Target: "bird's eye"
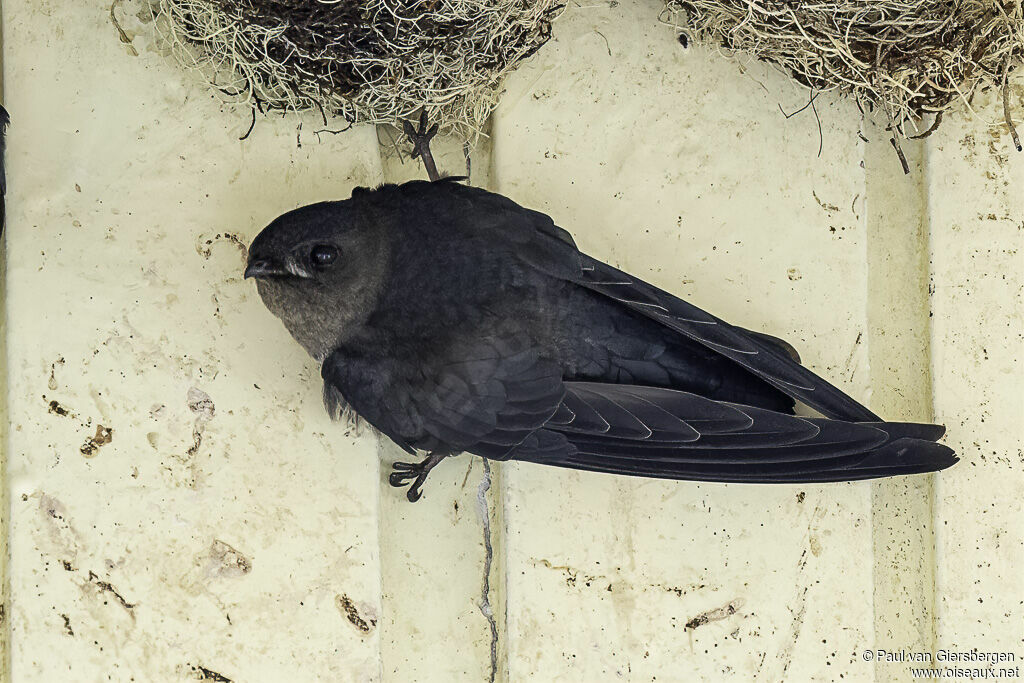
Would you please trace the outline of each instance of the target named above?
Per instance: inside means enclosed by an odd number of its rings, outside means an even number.
[[[314,247],[311,253],[311,260],[314,265],[319,268],[324,268],[330,266],[336,261],[339,254],[338,249],[331,245],[319,245]]]

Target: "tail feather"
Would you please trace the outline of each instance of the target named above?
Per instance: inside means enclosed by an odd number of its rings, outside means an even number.
[[[562,405],[532,440],[524,441],[501,456],[577,469],[659,478],[730,482],[799,483],[866,479],[941,470],[957,462],[954,452],[946,446],[935,443],[945,432],[940,425],[878,421],[858,422],[794,416],[756,407],[718,401],[683,391],[632,385],[567,382]]]
[[[860,480],[931,472],[948,468],[958,461],[953,451],[944,445],[919,439],[901,438],[869,451],[852,454],[781,462],[721,459],[698,461],[694,453],[687,453],[686,457],[672,460],[639,458],[610,454],[621,450],[615,447],[598,453],[593,446],[577,447],[576,452],[547,453],[533,457],[530,453],[516,454],[517,459],[583,470],[656,478],[714,482],[757,483],[813,483]]]

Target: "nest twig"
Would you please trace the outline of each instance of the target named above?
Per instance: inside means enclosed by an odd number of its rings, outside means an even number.
[[[1020,149],[1010,112],[1007,73],[1024,58],[1024,11],[1019,0],[758,0],[667,0],[669,9],[684,18],[677,23],[697,39],[733,51],[741,51],[778,66],[814,92],[836,90],[854,97],[862,107],[883,109],[893,134],[892,143],[906,168],[899,140],[929,134],[937,123],[924,133],[918,134],[923,116],[938,116],[960,100],[966,103],[979,88],[994,86],[1003,88],[1005,121]]]
[[[339,116],[350,122],[395,124],[424,108],[443,130],[468,138],[477,135],[496,104],[502,79],[550,38],[550,23],[561,7],[556,0],[158,0],[158,12],[174,53],[188,65],[199,68],[222,93],[263,110],[316,110],[327,116]]]

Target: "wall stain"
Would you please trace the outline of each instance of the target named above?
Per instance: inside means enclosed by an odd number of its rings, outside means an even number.
[[[47,385],[50,390],[54,391],[58,389],[58,383],[55,376],[56,365],[65,365],[65,359],[59,356],[58,360],[51,364],[51,369]]]
[[[193,430],[193,445],[186,450],[186,453],[190,458],[196,456],[202,444],[202,432],[198,429]]]
[[[71,626],[69,615],[61,613],[60,615],[63,621],[63,626],[65,634],[69,636],[74,637],[75,634]]]
[[[80,453],[87,458],[95,457],[101,447],[112,442],[113,438],[113,429],[98,423],[94,435],[87,437],[79,449]],[[45,394],[41,397],[47,404],[48,413],[75,420],[88,429],[92,424],[92,417],[83,421],[76,413],[56,400],[48,400]]]
[[[186,456],[185,460],[191,471],[191,476],[189,482],[189,488],[197,489],[197,466],[194,458],[200,450],[206,425],[215,416],[216,408],[212,398],[203,391],[195,387],[190,387],[187,393],[186,400],[188,408],[195,416],[193,431],[193,444],[186,451]]]
[[[863,337],[863,332],[858,332],[858,334],[845,364],[845,368],[848,375],[848,380],[852,381],[857,369],[855,361],[855,357],[858,347],[861,345]]]
[[[336,596],[336,605],[340,611],[344,614],[349,622],[357,629],[364,634],[370,633],[377,624],[377,620],[373,618],[365,618],[361,616],[356,606],[350,598],[345,594],[340,594]]]
[[[112,442],[113,438],[113,429],[98,423],[95,435],[87,438],[80,448],[81,454],[87,458],[95,457],[101,447]]]
[[[579,570],[570,566],[564,565],[555,565],[545,558],[540,558],[532,561],[536,565],[538,564],[549,569],[563,572],[565,575],[565,582],[568,587],[576,587],[581,575]],[[606,580],[609,578],[604,575],[592,575],[582,574],[582,585],[589,587],[600,578]]]
[[[211,258],[213,245],[220,242],[225,242],[234,246],[238,249],[242,258],[242,267],[244,268],[248,261],[248,251],[245,243],[237,234],[225,232],[216,234],[211,238],[200,238],[196,245],[196,250],[198,254],[208,261]]]
[[[56,400],[50,400],[48,404],[48,412],[63,417],[75,418],[75,414]],[[46,396],[44,395],[42,400],[46,401]]]
[[[812,190],[812,195],[818,205],[827,212],[833,213],[841,211],[839,207],[835,205],[826,203],[821,200],[816,193],[816,191]]]
[[[578,569],[567,565],[555,565],[545,558],[531,558],[531,564],[562,572],[565,576],[565,583],[567,587],[591,587],[600,580],[600,585],[605,591],[621,593],[634,589],[644,590],[651,589],[658,589],[681,597],[692,591],[706,588],[707,584],[693,584],[682,586],[668,585],[664,583],[651,583],[641,586],[633,584],[620,578],[614,579],[606,575],[591,575],[582,572]]]
[[[252,571],[252,560],[244,554],[225,542],[215,539],[209,549],[206,575],[220,577],[238,577],[246,575]]]
[[[700,613],[686,622],[685,627],[686,630],[693,630],[709,623],[723,620],[736,613],[742,606],[744,602],[742,598],[737,598],[723,606],[715,609]]]
[[[196,420],[204,424],[214,417],[216,408],[214,403],[210,396],[201,390],[195,387],[191,387],[187,393],[187,403],[190,411],[196,415]]]
[[[778,679],[784,680],[792,662],[793,651],[800,636],[806,613],[807,605],[807,597],[809,586],[804,584],[796,596],[797,605],[795,610],[791,608],[793,615],[790,638],[786,641],[787,645],[780,655],[782,663],[782,672]],[[823,510],[817,505],[810,517],[808,528],[808,547],[803,550],[797,564],[796,576],[798,585],[804,582],[804,578],[808,557],[808,551],[816,521],[821,517]]]
[[[88,573],[88,580],[103,592],[111,594],[118,603],[127,611],[134,616],[134,609],[138,603],[129,603],[109,582],[101,580],[91,569]]]
[[[707,584],[692,584],[686,587],[678,586],[671,586],[660,583],[650,584],[650,588],[659,588],[666,592],[675,594],[677,597],[681,597],[693,590],[700,590],[706,588]],[[612,590],[610,586],[608,590]]]
[[[67,509],[59,500],[40,492],[38,505],[46,523],[44,527],[50,536],[50,541],[55,549],[55,554],[70,558],[63,561],[66,570],[71,565],[71,561],[77,558],[78,550],[82,544],[82,538],[71,522]]]
[[[192,665],[191,668],[198,676],[198,680],[210,681],[214,681],[217,683],[232,683],[233,680],[213,670],[201,665]]]
[[[661,582],[642,585],[636,584],[620,578],[613,578],[606,575],[590,575],[582,572],[578,569],[567,565],[555,565],[543,558],[533,558],[530,563],[564,573],[566,586],[572,588],[588,588],[593,587],[595,583],[599,583],[598,587],[607,592],[622,596],[654,589],[673,594],[681,598],[691,592],[706,588],[708,584],[696,583],[683,586],[665,584]],[[741,606],[742,601],[735,601],[737,609]]]

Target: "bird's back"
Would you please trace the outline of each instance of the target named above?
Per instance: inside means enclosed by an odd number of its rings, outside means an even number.
[[[512,326],[528,336],[552,359],[561,364],[565,379],[643,385],[682,389],[713,398],[791,412],[794,400],[728,359],[611,299],[595,293],[565,277],[562,270],[574,265],[575,246],[570,236],[543,214],[525,209],[505,197],[450,181],[436,183],[414,182],[355,195],[389,207],[387,219],[392,240],[390,277],[372,324],[421,350],[458,335],[485,336]],[[548,250],[539,260],[537,250]],[[536,244],[537,235],[547,238]]]

